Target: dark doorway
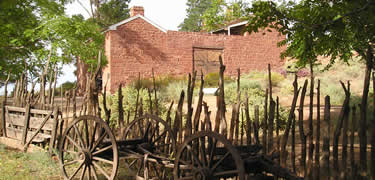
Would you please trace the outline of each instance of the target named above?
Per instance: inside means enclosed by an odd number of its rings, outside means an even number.
[[[201,75],[201,71],[202,71],[204,75],[214,72],[219,72],[220,63],[219,62],[219,57],[222,56],[223,50],[225,48],[215,47],[193,47],[193,61],[194,69],[196,70],[198,75]]]

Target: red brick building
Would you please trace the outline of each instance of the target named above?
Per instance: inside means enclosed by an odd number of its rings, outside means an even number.
[[[265,33],[257,33],[249,35],[242,33],[241,29],[246,26],[246,22],[240,22],[214,32],[207,33],[169,31],[164,29],[145,17],[143,7],[133,7],[131,10],[131,17],[109,27],[105,33],[105,53],[109,63],[103,70],[103,85],[108,80],[108,87],[111,92],[115,91],[120,83],[126,84],[137,78],[139,71],[142,77],[151,77],[152,67],[156,75],[168,74],[177,75],[181,75],[188,74],[194,68],[199,71],[202,69],[205,74],[214,71],[218,71],[218,58],[220,54],[223,58],[223,62],[226,66],[225,74],[232,75],[236,74],[236,69],[240,68],[243,73],[253,70],[259,70],[266,69],[269,62],[274,67],[280,67],[283,63],[280,57],[280,53],[285,48],[278,48],[276,43],[286,37],[280,36],[278,32]]]

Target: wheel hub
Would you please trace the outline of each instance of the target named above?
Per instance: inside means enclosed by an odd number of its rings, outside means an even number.
[[[79,159],[85,161],[83,162],[87,165],[90,165],[92,161],[92,155],[90,151],[86,150],[82,150],[79,154]]]

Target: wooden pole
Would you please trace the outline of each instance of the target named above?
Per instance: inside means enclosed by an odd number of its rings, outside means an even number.
[[[320,178],[320,81],[318,78],[317,91],[317,117],[316,122],[317,120],[316,129],[316,135],[315,152],[315,180],[319,180]]]
[[[289,133],[292,123],[292,121],[295,115],[294,114],[295,109],[299,93],[300,89],[299,87],[298,89],[297,75],[295,75],[295,78],[293,84],[294,93],[291,107],[288,118],[286,127],[284,133],[283,138],[281,142],[281,164],[284,166],[286,166],[286,161],[287,155],[286,146],[288,141]]]
[[[26,143],[28,129],[30,120],[30,104],[27,104],[26,107],[26,111],[25,115],[24,124],[22,135],[22,142],[21,140],[22,145],[25,145]]]
[[[262,151],[264,155],[267,154],[268,151],[267,146],[268,148],[267,143],[267,136],[268,120],[268,92],[269,92],[267,88],[266,91],[264,105],[264,119],[262,123],[262,141],[263,147]]]
[[[246,125],[246,131],[247,145],[250,145],[252,143],[251,136],[251,123],[249,111],[249,107],[247,94],[246,95],[245,107],[244,111],[245,109]]]
[[[322,127],[323,135],[323,144],[322,148],[323,156],[322,161],[323,159],[323,167],[322,165],[323,172],[323,176],[327,177],[328,180],[330,177],[330,172],[329,168],[330,168],[329,164],[330,154],[330,98],[329,96],[325,96],[325,103],[324,114],[323,129]]]
[[[257,104],[255,107],[254,114],[255,118],[254,116],[254,134],[255,142],[257,145],[260,144],[259,135],[259,131],[260,127],[259,122],[259,107]]]
[[[309,81],[305,80],[301,95],[300,103],[298,111],[299,112],[298,115],[299,115],[298,120],[299,131],[301,143],[301,156],[300,165],[303,171],[304,176],[306,176],[306,135],[304,131],[303,118],[303,114],[304,100],[306,92],[306,90],[308,82]]]

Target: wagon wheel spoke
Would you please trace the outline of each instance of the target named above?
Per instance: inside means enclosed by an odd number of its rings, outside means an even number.
[[[75,124],[73,126],[75,131],[74,131],[76,135],[77,135],[79,140],[82,145],[82,147],[85,147],[86,145],[83,140],[81,134]]]
[[[92,168],[92,173],[94,177],[95,180],[98,180],[97,173],[94,166],[92,165],[89,166]]]
[[[198,157],[194,152],[193,150],[192,152],[192,149],[190,145],[189,146],[188,144],[187,149],[190,153],[192,157],[192,160],[195,160],[197,163],[200,169],[201,167],[202,169],[202,164],[199,159]]]
[[[90,144],[89,139],[89,135],[88,124],[87,120],[84,120],[85,132],[86,133],[85,136],[87,144],[87,145]]]
[[[153,143],[154,141],[154,143],[158,141],[164,136],[166,135],[168,131],[165,130],[164,132],[154,139]]]
[[[107,134],[105,132],[98,138],[97,142],[96,140],[93,146],[90,151],[93,152],[96,148],[103,140]]]
[[[71,137],[67,135],[66,137],[74,146],[78,148],[78,150],[80,150],[81,152],[82,149]]]
[[[114,146],[112,144],[104,148],[97,150],[99,151],[92,152],[92,155],[96,155],[103,152],[108,150],[112,148]]]
[[[98,161],[113,165],[113,162],[109,160],[107,160],[103,158],[98,157],[94,157],[91,159]]]
[[[149,122],[147,122],[146,128],[144,133],[141,134],[142,138],[146,141],[148,141],[148,139],[149,131],[151,127],[151,123]]]
[[[213,162],[213,159],[215,155],[216,145],[217,145],[217,141],[215,138],[213,142],[212,143],[212,138],[209,138],[208,150],[209,148],[210,150],[209,160],[208,163],[208,167],[211,167]]]
[[[85,165],[80,177],[80,180],[83,180],[84,178],[87,167],[86,165]]]
[[[69,178],[70,179],[71,179],[77,174],[84,164],[84,162],[82,162],[79,166],[73,173]]]
[[[225,171],[214,173],[214,175],[212,176],[216,177],[220,177],[229,175],[233,175],[238,174],[239,171],[237,170],[227,170],[229,171]]]
[[[205,149],[205,143],[204,138],[206,137],[204,137],[200,139],[200,148],[199,148],[200,154],[202,158],[204,166],[207,166],[208,165],[207,162],[206,154]],[[199,142],[198,145],[199,146]]]
[[[211,170],[213,171],[227,158],[230,154],[229,150],[219,161],[215,163],[215,164],[212,168]]]
[[[90,166],[86,166],[88,167],[88,180],[91,180],[91,170]]]
[[[97,129],[97,125],[98,125],[95,121],[94,123],[94,127],[92,135],[91,142],[88,148],[90,149],[93,147],[95,140],[94,142],[95,138]]]
[[[95,167],[108,179],[110,179],[110,177],[104,170],[104,169],[95,162],[94,161],[92,162]]]
[[[81,161],[75,160],[73,160],[69,162],[63,164],[64,167],[67,166],[80,162]]]

